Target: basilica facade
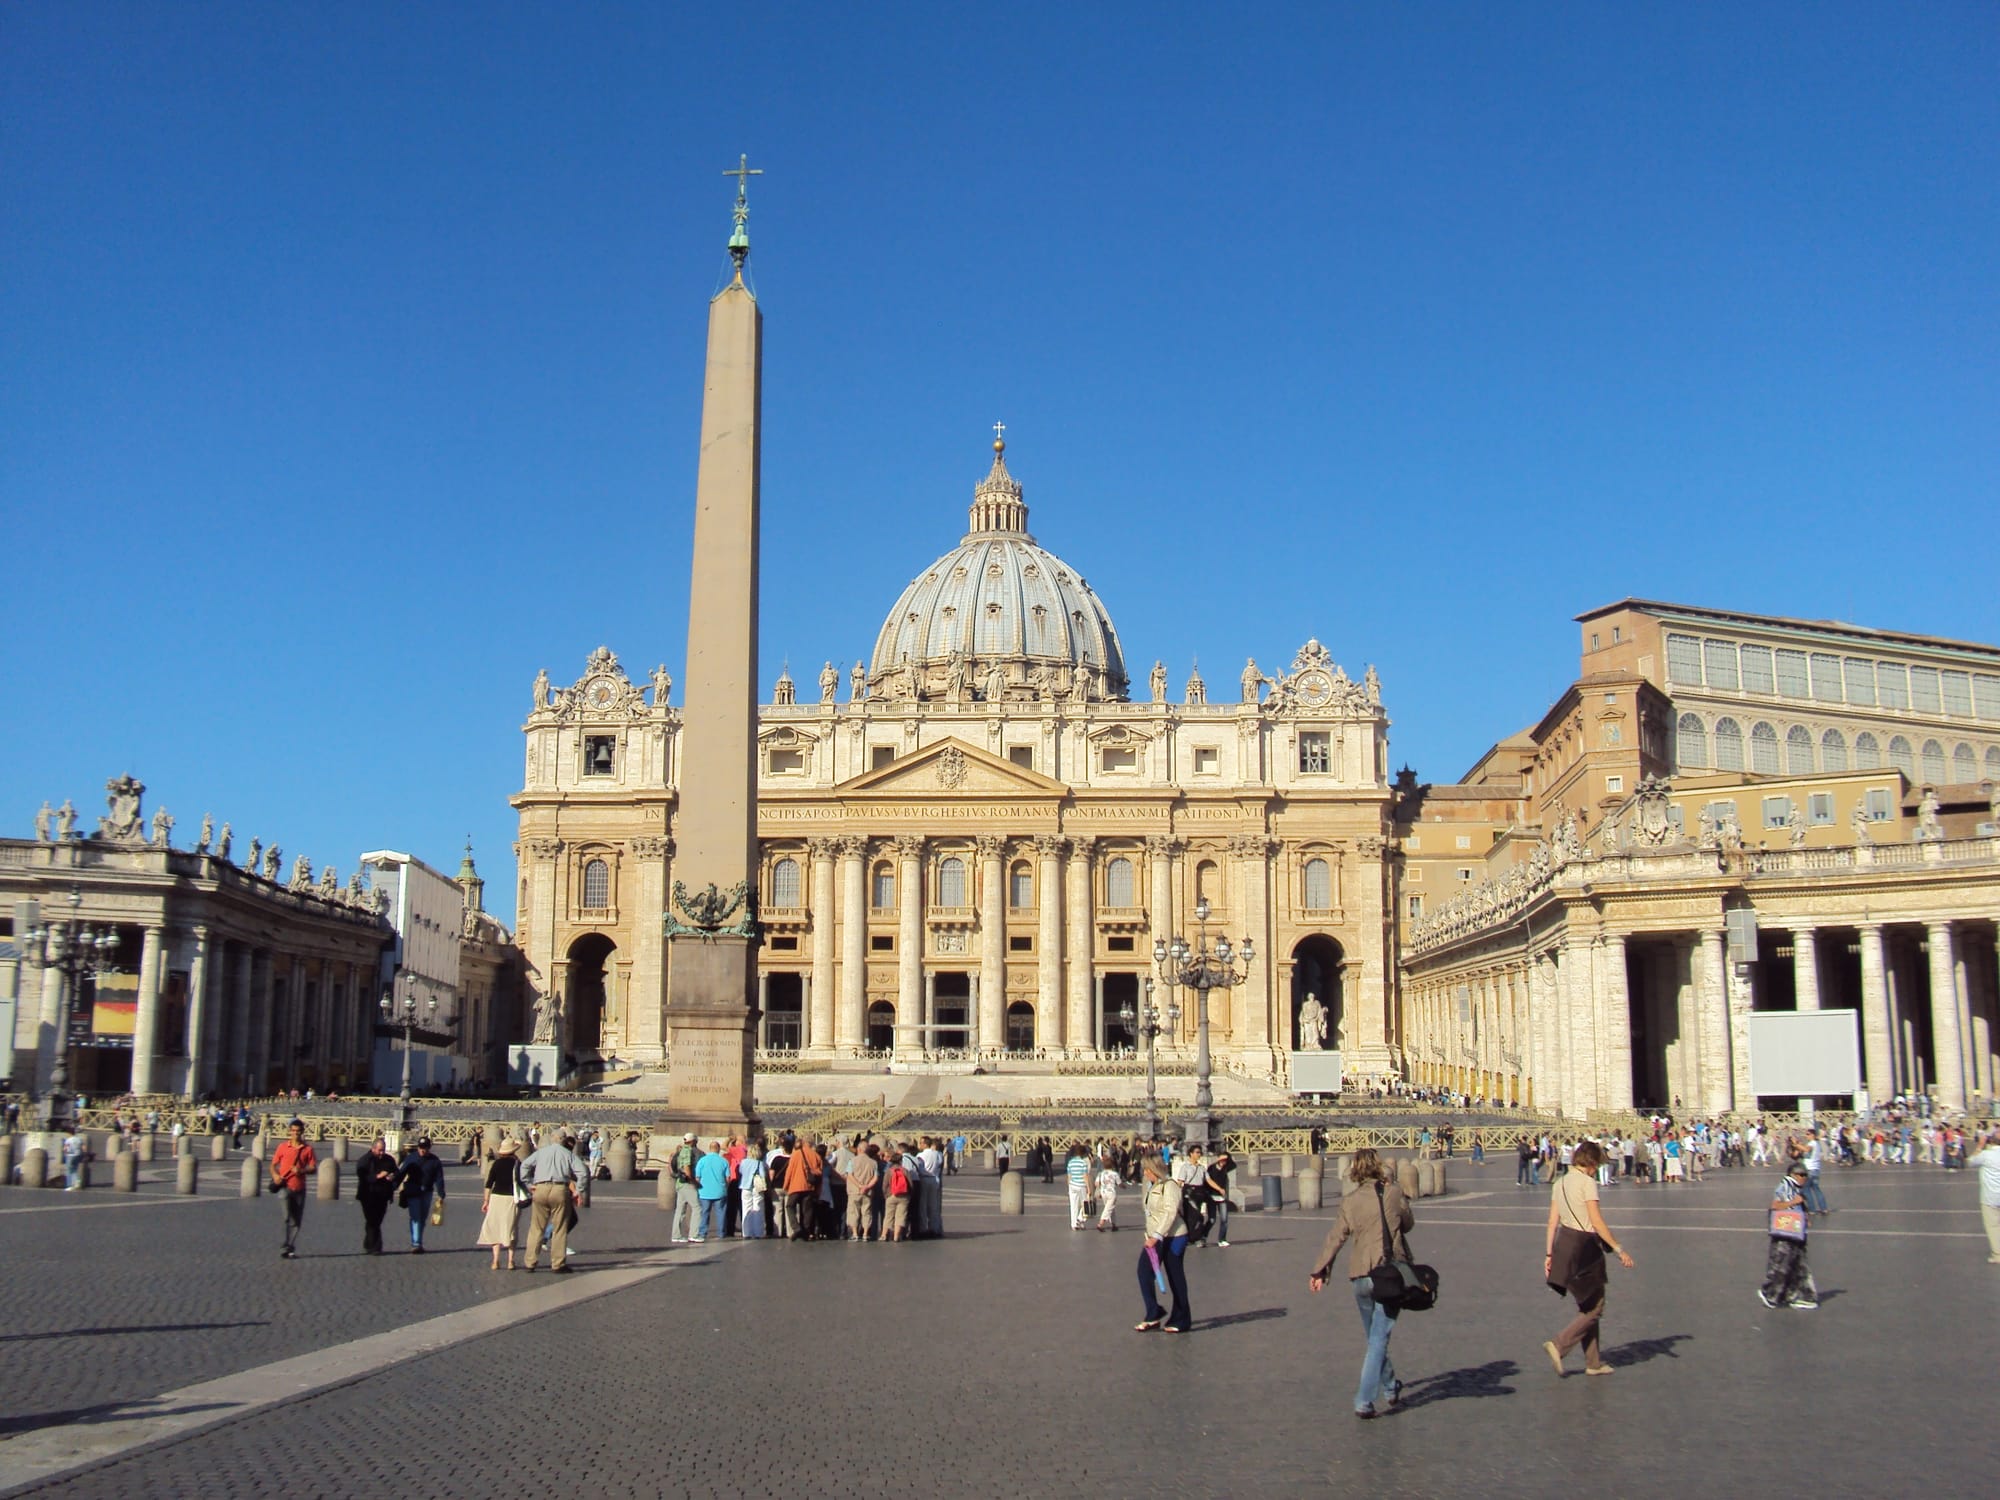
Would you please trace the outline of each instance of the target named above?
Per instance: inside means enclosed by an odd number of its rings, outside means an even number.
[[[1209,1032],[1219,1068],[1283,1083],[1302,1011],[1352,1075],[1391,1068],[1394,1029],[1386,711],[1372,667],[1356,681],[1314,640],[1274,674],[1249,662],[1216,703],[1197,672],[1175,694],[1157,663],[1136,693],[1110,612],[1075,569],[1037,544],[999,441],[959,542],[919,572],[886,612],[870,661],[843,679],[829,663],[803,697],[785,674],[757,716],[761,1066],[803,1059],[1033,1071],[1125,1053],[1137,1045],[1152,990],[1155,944],[1206,931],[1257,949],[1243,984],[1213,993]],[[601,647],[566,688],[536,678],[520,794],[518,933],[546,1039],[563,1047],[569,1067],[661,1063],[683,726],[663,666],[639,683]],[[1160,1039],[1169,1048],[1192,1044],[1197,1016],[1185,1005]]]

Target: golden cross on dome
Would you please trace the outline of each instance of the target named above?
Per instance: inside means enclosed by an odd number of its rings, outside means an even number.
[[[993,426],[995,434],[995,441],[994,446],[996,453],[1004,448],[1004,433],[1006,424],[997,421]]]

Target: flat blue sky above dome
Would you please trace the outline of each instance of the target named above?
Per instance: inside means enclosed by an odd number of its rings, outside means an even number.
[[[705,303],[725,275],[731,164],[751,154],[753,273],[766,316],[762,685],[864,655],[896,594],[959,537],[999,419],[1041,544],[1082,571],[1116,622],[1135,683],[1164,657],[1177,695],[1195,656],[1218,698],[1251,654],[1271,669],[1316,635],[1350,671],[1381,670],[1396,759],[1442,780],[1539,713],[1576,670],[1575,612],[1628,594],[1991,640],[2000,336],[1990,267],[2000,238],[2000,10],[1990,5],[1697,7],[1032,7],[1001,13],[647,7],[17,3],[0,10],[1,500],[13,543],[5,641],[14,683],[0,747],[1,827],[23,833],[43,795],[95,810],[104,778],[130,769],[192,830],[204,810],[324,864],[388,843],[452,870],[468,830],[504,917],[529,686],[538,666],[567,683],[602,642],[637,676],[682,659]]]

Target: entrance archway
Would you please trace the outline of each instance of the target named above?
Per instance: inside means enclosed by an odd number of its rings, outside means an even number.
[[[567,955],[567,980],[564,1001],[564,1034],[561,1040],[566,1051],[579,1058],[598,1052],[603,1032],[609,977],[615,943],[605,934],[589,933],[574,940]]]
[[[888,1001],[876,1001],[869,1005],[866,1018],[866,1044],[872,1051],[887,1052],[893,1048],[895,1035],[895,1008],[893,1003]]]
[[[1290,1047],[1294,1050],[1314,1050],[1306,1047],[1299,1016],[1308,996],[1314,997],[1325,1012],[1325,1036],[1316,1038],[1319,1050],[1344,1051],[1346,1024],[1343,987],[1344,953],[1339,943],[1329,937],[1317,934],[1301,939],[1292,952],[1292,982],[1288,1005]]]
[[[934,1027],[926,1044],[930,1049],[959,1050],[970,1046],[970,976],[962,972],[938,972],[933,979]]]
[[[1011,1052],[1023,1053],[1032,1051],[1035,1045],[1035,1013],[1033,1005],[1024,1001],[1015,1001],[1008,1006],[1006,1018],[1006,1049]]]
[[[803,1045],[803,978],[800,974],[778,972],[767,975],[765,999],[766,1010],[762,1020],[763,1047],[776,1051],[798,1051]]]

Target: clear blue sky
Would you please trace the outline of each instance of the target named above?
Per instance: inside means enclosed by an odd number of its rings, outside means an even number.
[[[106,777],[131,770],[192,834],[203,811],[347,872],[363,848],[400,846],[450,870],[470,830],[503,917],[531,678],[574,680],[594,645],[681,676],[705,303],[720,281],[736,154],[752,154],[754,274],[766,316],[763,680],[863,654],[903,584],[959,536],[999,418],[1041,542],[1088,576],[1118,623],[1136,678],[1164,657],[1178,689],[1194,657],[1224,691],[1250,653],[1270,668],[1317,635],[1352,672],[1380,667],[1398,761],[1443,780],[1542,710],[1576,670],[1575,612],[1629,594],[1994,640],[2000,6],[988,6],[41,4],[0,9],[0,498],[9,542],[0,828],[22,835],[43,796],[97,813]]]

